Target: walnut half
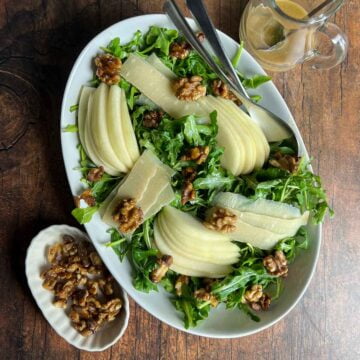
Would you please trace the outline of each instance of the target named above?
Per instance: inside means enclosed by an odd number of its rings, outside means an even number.
[[[97,68],[96,73],[97,76],[100,80],[108,85],[113,85],[117,84],[120,80],[120,71],[122,64],[120,59],[110,54],[103,54],[95,57],[95,64]]]
[[[206,87],[201,84],[202,80],[203,80],[201,76],[192,76],[190,77],[180,78],[173,83],[173,88],[177,97],[181,100],[188,101],[195,101],[202,97],[206,95]]]
[[[207,228],[224,233],[232,232],[236,230],[236,224],[237,216],[227,209],[222,208],[218,207],[215,207],[212,212],[208,215],[207,220],[203,223]]]
[[[114,212],[113,217],[114,221],[118,223],[119,230],[123,233],[129,233],[133,231],[142,223],[143,217],[143,213],[141,208],[137,207],[135,199],[122,199]]]
[[[173,262],[173,260],[172,256],[168,255],[163,255],[161,258],[157,259],[157,264],[159,265],[156,269],[151,272],[150,276],[151,280],[155,283],[159,283],[166,274]]]

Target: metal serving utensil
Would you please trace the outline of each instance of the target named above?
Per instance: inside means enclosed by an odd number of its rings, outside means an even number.
[[[205,6],[201,0],[187,0],[187,4],[194,17],[209,43],[215,55],[220,60],[222,67],[217,63],[209,52],[205,48],[187,22],[174,0],[167,0],[164,5],[164,10],[177,28],[184,36],[192,47],[196,50],[206,63],[210,66],[223,82],[229,85],[231,90],[241,101],[254,121],[260,126],[269,142],[273,142],[291,138],[295,139],[296,153],[299,148],[298,140],[294,131],[288,123],[270,111],[253,101],[247,93],[222,46],[215,28],[208,15]]]

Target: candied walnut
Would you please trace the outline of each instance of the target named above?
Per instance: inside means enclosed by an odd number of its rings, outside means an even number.
[[[202,77],[198,76],[192,76],[187,78],[181,78],[177,80],[173,83],[173,88],[177,97],[181,100],[188,101],[195,101],[202,97],[206,95],[206,87],[201,84]]]
[[[208,156],[210,151],[210,147],[208,146],[197,146],[191,148],[187,150],[186,154],[181,157],[182,162],[183,161],[193,161],[197,164],[199,165],[205,162]]]
[[[262,310],[268,310],[270,306],[271,302],[271,300],[270,296],[264,293],[262,297],[260,298],[259,302]]]
[[[241,105],[241,102],[236,96],[229,88],[227,84],[225,84],[222,80],[218,79],[217,79],[212,82],[212,87],[213,93],[217,96],[233,101],[238,105]]]
[[[48,277],[47,276],[43,282],[42,286],[46,289],[51,291],[54,290],[55,284],[56,286],[57,280],[54,278]]]
[[[207,292],[211,292],[212,285],[216,282],[216,279],[210,278],[204,278],[202,279],[202,283],[204,287],[204,288]]]
[[[278,250],[279,251],[275,251],[274,255],[270,255],[266,256],[263,260],[263,264],[269,274],[279,277],[286,277],[288,272],[288,268],[287,261],[286,257],[282,251]]]
[[[150,277],[153,282],[156,283],[160,282],[162,279],[166,274],[172,264],[173,260],[172,256],[167,255],[163,255],[161,258],[157,259],[157,263],[159,266],[151,272]]]
[[[227,209],[216,207],[207,218],[207,220],[203,223],[207,228],[224,233],[232,232],[236,230],[236,224],[237,216]]]
[[[85,289],[78,289],[73,293],[72,298],[73,304],[78,305],[83,307],[86,304],[88,296],[89,296],[89,291]]]
[[[301,158],[298,157],[293,155],[283,154],[280,152],[276,152],[273,156],[273,158],[269,160],[270,165],[274,167],[282,169],[287,171],[291,173],[293,173],[297,171],[299,164]]]
[[[170,49],[170,56],[179,59],[185,59],[189,55],[191,48],[191,46],[186,42],[181,42],[179,43],[175,42],[171,44]]]
[[[219,300],[214,295],[207,291],[203,288],[200,288],[194,292],[194,297],[200,301],[209,302],[212,307],[216,307],[219,303]]]
[[[102,265],[102,261],[98,254],[94,251],[89,254],[89,259],[90,257],[91,263],[95,266],[100,266]]]
[[[189,282],[189,277],[184,275],[180,275],[177,279],[175,283],[175,291],[177,296],[181,296],[182,294],[182,290],[183,286],[188,284]]]
[[[48,260],[50,264],[56,263],[58,258],[61,256],[62,250],[62,244],[60,243],[55,243],[55,244],[51,246],[48,250],[47,255],[47,260]]]
[[[196,197],[196,192],[194,188],[192,183],[188,181],[185,181],[182,191],[181,202],[182,205],[184,205],[188,202],[194,200]]]
[[[66,308],[67,304],[67,300],[61,298],[55,297],[54,302],[53,300],[53,304],[55,307],[62,308]]]
[[[99,181],[102,177],[104,173],[104,167],[102,166],[98,166],[100,167],[93,168],[88,172],[87,179],[88,181],[95,182]]]
[[[263,295],[263,293],[262,286],[257,284],[256,284],[252,286],[251,289],[246,291],[244,296],[246,301],[250,302],[250,303],[254,302],[258,302]]]
[[[197,171],[192,167],[187,167],[182,170],[182,174],[185,180],[190,182],[194,181],[197,175]]]
[[[143,121],[143,126],[147,128],[157,128],[159,125],[164,115],[165,114],[161,111],[157,110],[150,110],[152,111],[148,111],[144,114]]]
[[[81,193],[79,197],[79,201],[82,200],[84,200],[85,201],[87,205],[91,207],[96,205],[96,200],[92,193],[91,189],[86,189]]]
[[[119,204],[114,213],[113,218],[115,222],[119,223],[119,230],[123,233],[128,233],[133,231],[142,223],[143,217],[143,213],[141,208],[137,207],[135,199],[123,199]]]
[[[96,75],[100,80],[108,85],[112,85],[117,84],[120,80],[120,71],[122,64],[120,59],[110,54],[105,54],[95,57],[95,64],[97,68]]]

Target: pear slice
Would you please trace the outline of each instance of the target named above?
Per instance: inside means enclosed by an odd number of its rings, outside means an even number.
[[[246,197],[242,195],[228,192],[217,193],[212,203],[216,205],[237,210],[239,211],[257,213],[255,214],[266,215],[276,217],[284,219],[292,219],[301,217],[300,209],[294,206],[288,204],[270,200],[260,198],[255,200]]]
[[[110,86],[107,104],[107,127],[110,143],[114,151],[125,166],[129,169],[131,169],[134,163],[129,154],[128,151],[124,133],[122,129],[121,105],[121,88],[117,85]]]
[[[181,229],[188,237],[192,237],[200,239],[206,239],[206,241],[218,243],[219,242],[229,242],[229,237],[225,235],[207,228],[195,217],[187,213],[181,211],[170,206],[166,206],[162,211],[167,220],[173,224]]]
[[[281,235],[283,238],[293,236],[295,235],[300,227],[306,225],[308,221],[309,216],[309,212],[306,212],[300,217],[292,219],[284,219],[266,215],[261,215],[253,213],[247,212],[242,212],[236,211],[236,214],[240,220],[248,224],[268,230]]]
[[[165,237],[169,246],[180,254],[194,260],[210,262],[210,263],[227,265],[236,263],[238,261],[239,249],[236,245],[229,242],[224,244],[220,242],[219,245],[204,241],[200,243],[197,238],[190,238],[173,227],[171,223],[167,223],[165,219],[160,215],[158,218],[158,225],[160,228],[162,233]]]
[[[127,173],[128,169],[120,160],[114,151],[110,143],[107,126],[107,103],[109,88],[105,83],[101,83],[94,93],[93,104],[92,119],[90,125],[91,133],[95,147],[98,153],[103,160],[114,168],[118,170],[123,173]]]
[[[94,91],[89,97],[87,113],[85,124],[84,143],[87,154],[92,161],[95,165],[104,167],[105,172],[113,176],[118,176],[121,172],[114,168],[101,158],[97,152],[91,135],[91,126],[93,106]]]
[[[155,220],[154,227],[154,241],[157,248],[164,254],[172,256],[173,260],[173,265],[169,267],[175,271],[177,266],[183,269],[188,269],[189,273],[183,274],[192,276],[193,273],[196,272],[206,273],[208,277],[221,277],[227,275],[232,270],[231,266],[214,264],[199,261],[195,261],[181,255],[174,251],[169,247],[165,238],[158,227],[157,220]]]
[[[78,115],[78,126],[80,142],[82,145],[86,153],[87,153],[87,151],[85,143],[85,129],[87,116],[88,108],[88,104],[90,95],[95,91],[95,88],[84,86],[83,85],[81,92],[79,104]]]
[[[122,129],[124,136],[126,146],[130,157],[133,163],[139,158],[140,154],[137,142],[132,123],[129,113],[126,98],[125,91],[121,88],[121,119]]]

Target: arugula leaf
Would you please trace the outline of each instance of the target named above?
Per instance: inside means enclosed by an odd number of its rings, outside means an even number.
[[[242,82],[244,86],[244,87],[252,89],[254,89],[267,82],[271,80],[271,77],[263,75],[254,75],[254,76],[249,78],[245,78]]]
[[[241,56],[243,51],[244,46],[244,42],[242,40],[234,56],[231,61],[232,64],[235,69],[238,65],[240,61]]]
[[[74,124],[70,124],[68,125],[64,128],[61,130],[64,132],[71,132],[73,133],[78,131],[78,127]]]
[[[107,247],[111,247],[119,257],[121,261],[123,260],[127,253],[130,247],[130,242],[118,232],[118,230],[114,228],[111,228],[106,231],[110,234],[110,240],[111,241],[106,244]]]
[[[158,49],[164,55],[169,55],[169,49],[172,42],[178,38],[178,32],[177,30],[162,28],[155,26],[151,26],[147,34],[144,36],[145,48],[140,51],[140,54],[146,54],[153,50]]]
[[[74,112],[74,111],[78,110],[79,105],[77,104],[70,106],[70,110],[69,108],[70,112]]]
[[[92,217],[98,210],[98,206],[92,206],[94,207],[79,208],[75,208],[71,213],[80,224],[84,224],[90,222],[92,218]]]

